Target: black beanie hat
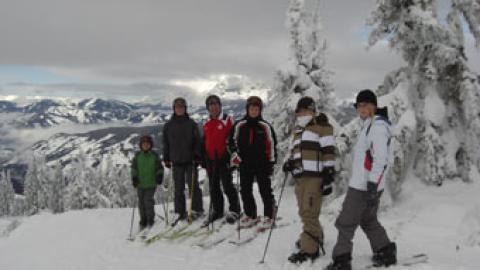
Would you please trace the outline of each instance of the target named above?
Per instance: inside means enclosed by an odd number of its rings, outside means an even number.
[[[206,99],[205,103],[207,111],[209,107],[209,103],[213,101],[218,103],[220,106],[220,107],[222,106],[220,98],[216,95],[209,95]]]
[[[370,103],[377,107],[377,98],[374,92],[368,89],[364,89],[366,90],[361,90],[357,95],[356,99],[356,103],[354,105],[355,109],[356,108],[358,103]]]
[[[303,97],[298,101],[297,106],[295,112],[298,113],[301,109],[305,109],[310,110],[314,112],[316,112],[315,102],[314,101],[311,97],[307,96],[305,97]]]

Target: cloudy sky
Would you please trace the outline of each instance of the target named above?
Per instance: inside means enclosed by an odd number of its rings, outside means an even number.
[[[272,83],[274,71],[285,63],[288,56],[288,37],[285,28],[285,12],[288,0],[170,0],[4,0],[0,0],[0,97],[19,96],[100,97],[135,100],[151,97],[157,100],[167,92],[175,91],[180,94],[208,90],[221,78],[231,74],[244,76],[255,82]],[[328,61],[329,67],[335,74],[333,80],[338,96],[349,97],[356,90],[368,87],[373,88],[382,82],[385,74],[402,64],[400,57],[385,46],[380,45],[367,51],[364,46],[368,31],[365,27],[365,20],[373,6],[374,0],[323,0],[321,9],[325,34],[329,46]],[[468,38],[468,53],[471,65],[476,71],[480,71],[480,50],[474,50],[472,38]]]

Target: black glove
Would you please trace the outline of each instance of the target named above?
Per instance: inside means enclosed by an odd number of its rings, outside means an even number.
[[[164,164],[166,168],[171,169],[172,165],[171,161],[164,161]]]
[[[133,178],[132,176],[132,185],[135,187],[133,188],[137,188],[139,183],[139,181],[138,177],[134,176]]]
[[[272,176],[274,172],[274,163],[269,163],[268,165],[267,163],[266,170],[268,176]]]
[[[284,163],[282,168],[283,172],[290,172],[294,170],[294,164],[293,160],[290,159],[288,160]]]
[[[158,175],[156,177],[156,181],[157,185],[161,185],[163,182],[163,174]]]
[[[378,190],[378,185],[375,183],[368,181],[367,186],[367,207],[371,208],[375,206],[378,202],[378,198],[379,199],[377,188]]]
[[[333,167],[325,167],[322,171],[321,173],[322,177],[322,193],[325,197],[326,196],[330,195],[333,191],[332,184],[334,181],[335,171]]]

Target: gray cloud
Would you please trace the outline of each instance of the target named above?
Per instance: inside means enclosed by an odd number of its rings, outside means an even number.
[[[188,0],[159,1],[155,0],[5,0],[0,3],[0,64],[38,66],[51,69],[77,80],[73,84],[52,86],[53,91],[68,93],[99,93],[109,97],[124,99],[131,96],[141,96],[160,91],[188,91],[167,85],[170,80],[208,78],[211,74],[227,73],[247,75],[255,80],[271,82],[275,70],[285,62],[288,54],[288,35],[285,29],[285,11],[288,5],[288,0],[248,0],[236,1],[204,0],[200,1]],[[402,65],[402,61],[397,54],[382,45],[366,51],[362,41],[365,21],[375,1],[322,0],[321,12],[326,36],[330,48],[328,58],[329,68],[336,73],[332,79],[340,96],[349,96],[358,88],[375,87],[381,83],[386,73]],[[473,50],[473,42],[469,42],[468,51],[474,70],[480,71],[480,52]],[[132,91],[141,82],[154,85],[153,90]],[[3,88],[3,93],[15,88],[9,86]],[[44,90],[48,86],[38,86]]]

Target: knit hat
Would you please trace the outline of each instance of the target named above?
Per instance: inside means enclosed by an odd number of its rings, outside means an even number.
[[[315,112],[316,112],[316,108],[314,100],[310,97],[306,96],[307,97],[303,97],[298,101],[297,106],[295,112],[297,113],[302,109],[312,110],[310,111]]]
[[[368,89],[367,89],[360,91],[357,95],[356,99],[356,103],[354,105],[355,108],[357,108],[357,104],[360,103],[368,103],[373,104],[376,108],[377,106],[377,98],[374,92]]]

